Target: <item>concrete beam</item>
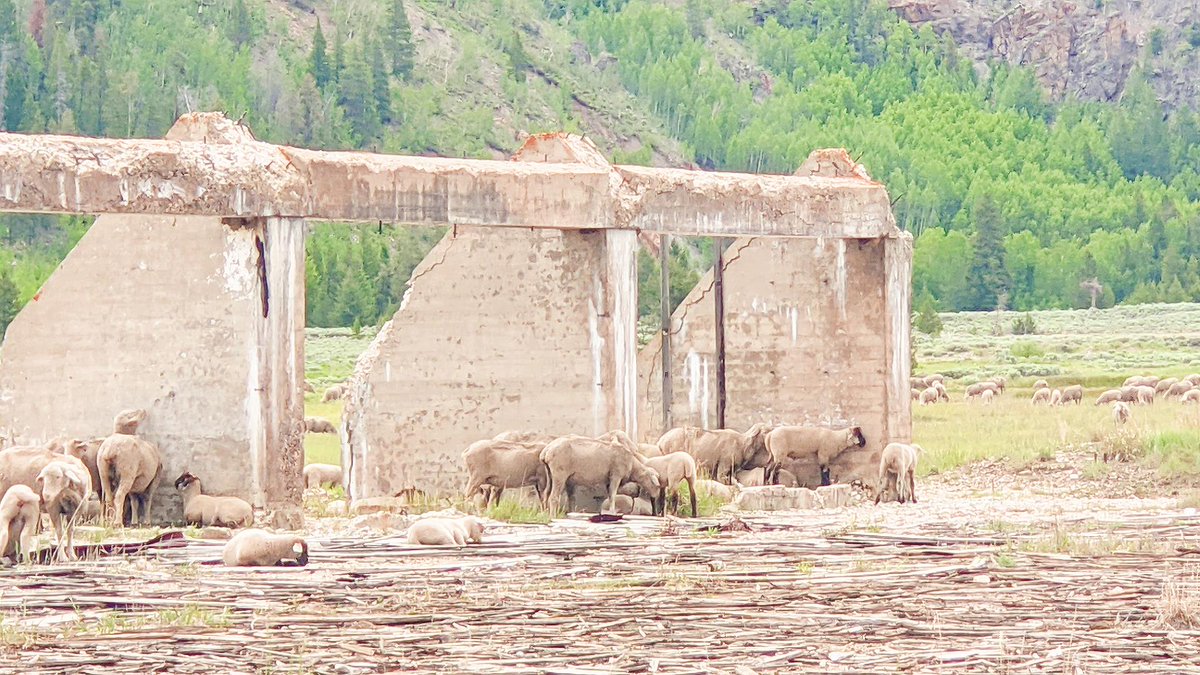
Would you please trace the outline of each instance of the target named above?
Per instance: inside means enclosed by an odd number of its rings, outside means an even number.
[[[254,141],[247,129],[213,112],[182,116],[179,126],[220,130],[217,135],[238,136],[237,142],[202,140],[125,140],[0,133],[0,211],[60,213],[198,215],[228,218],[281,217],[329,220],[564,229],[626,229],[699,235],[874,238],[895,232],[886,190],[863,173],[841,170],[849,160],[841,150],[824,156],[803,176],[754,175],[610,165],[586,140],[562,134],[531,137],[522,153],[552,138],[577,149],[544,155],[544,163],[454,159],[307,150]]]

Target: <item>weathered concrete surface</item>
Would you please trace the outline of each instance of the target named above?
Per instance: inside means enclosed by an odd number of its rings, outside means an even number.
[[[737,239],[725,253],[726,425],[742,430],[757,422],[863,427],[868,443],[864,449],[845,453],[830,468],[834,481],[874,480],[880,451],[889,441],[907,441],[911,435],[911,402],[908,393],[911,236],[896,229],[888,213],[889,235],[877,238]],[[717,427],[715,324],[711,269],[676,310],[672,318],[672,425]],[[662,432],[661,336],[656,336],[639,354],[639,424],[644,440],[655,440]],[[817,150],[796,173],[803,176],[825,176],[832,180],[870,181],[869,175],[842,150]],[[819,486],[821,478],[817,464],[796,461],[787,466],[805,486]]]
[[[113,415],[123,408],[141,407],[149,410],[143,433],[163,450],[165,479],[155,502],[155,518],[181,519],[180,503],[171,483],[185,469],[202,477],[207,492],[239,495],[260,506],[296,514],[299,506],[303,403],[304,246],[302,224],[273,218],[224,225],[215,217],[101,216],[38,293],[9,326],[0,355],[0,417],[23,439],[44,439],[61,433],[85,437],[111,434]],[[171,134],[193,134],[195,129],[177,128]]]
[[[0,133],[0,211],[108,214],[149,213],[227,217],[279,216],[330,220],[570,229],[615,229],[733,236],[740,235],[880,237],[891,231],[890,206],[883,186],[857,175],[768,176],[608,165],[598,152],[588,153],[595,162],[543,152],[537,161],[512,162],[315,151],[252,141],[248,131],[214,112],[182,116],[180,125],[219,131],[162,140],[124,140]],[[572,144],[571,136],[556,134],[532,138],[534,145],[550,138]],[[238,142],[212,142],[218,136],[238,135]]]

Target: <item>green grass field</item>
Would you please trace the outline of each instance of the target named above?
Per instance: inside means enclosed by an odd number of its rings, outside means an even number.
[[[1117,436],[1108,406],[1093,406],[1096,395],[1133,374],[1154,374],[1166,377],[1200,372],[1200,304],[1124,306],[1107,310],[1064,310],[1031,312],[1037,332],[1028,336],[1011,334],[1016,312],[943,313],[944,331],[935,338],[913,330],[917,374],[941,373],[955,379],[949,383],[952,403],[913,408],[914,439],[928,451],[920,463],[923,474],[940,472],[983,459],[1006,459],[1018,467],[1063,449],[1088,449],[1122,443],[1137,445],[1133,454],[1168,476],[1200,477],[1200,407],[1159,400],[1152,406],[1136,407],[1126,435]],[[318,392],[306,395],[306,414],[339,422],[343,402],[319,403],[325,388],[348,378],[359,355],[375,333],[371,328],[356,336],[347,329],[308,329],[306,375]],[[1051,408],[1029,404],[1033,381],[1045,377],[1054,388],[1083,383],[1085,391],[1084,405]],[[996,375],[1009,377],[1009,389],[992,406],[963,402],[962,391],[968,383]],[[339,439],[333,434],[309,434],[305,441],[306,461],[340,464]]]

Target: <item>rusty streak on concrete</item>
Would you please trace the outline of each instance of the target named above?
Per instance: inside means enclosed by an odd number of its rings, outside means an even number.
[[[559,229],[618,229],[716,236],[748,235],[869,238],[887,235],[894,226],[885,188],[862,174],[772,176],[609,165],[598,152],[589,162],[569,162],[555,155],[542,162],[514,162],[320,151],[280,146],[253,140],[246,129],[215,113],[183,115],[179,124],[189,128],[209,127],[244,136],[235,143],[215,143],[203,136],[181,140],[131,140],[0,133],[0,210],[55,213],[199,215],[232,218],[273,216],[342,221],[381,221],[412,224],[499,226]]]

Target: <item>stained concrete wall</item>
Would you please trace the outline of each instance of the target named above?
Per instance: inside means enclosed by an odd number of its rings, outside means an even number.
[[[225,224],[213,217],[101,216],[8,329],[0,353],[0,417],[22,440],[37,441],[60,435],[87,437],[111,434],[113,417],[121,409],[140,407],[149,410],[143,434],[158,444],[164,455],[164,479],[156,497],[155,516],[160,519],[181,520],[180,502],[171,483],[185,469],[202,477],[206,492],[237,495],[278,512],[281,525],[296,521],[301,487],[303,404],[304,249],[303,223],[292,219],[259,219]],[[186,136],[203,130],[178,128],[171,133]],[[210,141],[238,142],[236,136]]]
[[[908,261],[911,257],[910,236],[898,232],[895,237],[875,239],[738,239],[727,249],[725,270],[726,426],[743,430],[756,422],[811,424],[830,426],[861,425],[869,442],[865,449],[846,454],[831,468],[833,478],[844,481],[873,477],[881,448],[888,442],[910,438],[909,395],[899,392],[908,375]],[[675,311],[672,320],[672,424],[712,428],[717,427],[715,322],[711,270]],[[663,432],[661,342],[658,336],[639,353],[639,428],[644,439],[653,441]],[[821,484],[816,464],[794,467],[811,486]]]

